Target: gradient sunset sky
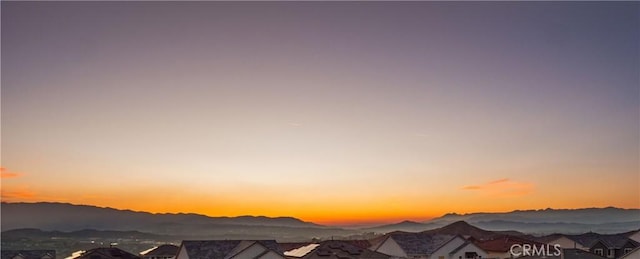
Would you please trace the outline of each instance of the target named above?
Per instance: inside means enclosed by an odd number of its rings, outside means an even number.
[[[2,2],[2,90],[2,201],[19,202],[55,201],[155,212],[192,212],[215,216],[259,215],[288,216],[326,224],[423,220],[450,212],[507,211],[519,209],[606,207],[640,208],[640,2],[95,2]]]

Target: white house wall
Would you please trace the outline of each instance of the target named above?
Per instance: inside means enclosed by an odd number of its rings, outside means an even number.
[[[455,249],[462,245],[465,241],[465,240],[461,238],[456,236],[456,237],[452,239],[448,242],[439,248],[431,254],[430,259],[438,259],[442,258],[445,259],[449,259],[449,253],[450,253]]]
[[[404,251],[393,239],[394,238],[388,237],[384,242],[384,243],[379,246],[376,250],[378,252],[382,253],[396,257],[407,258],[407,254]]]
[[[181,246],[180,250],[177,255],[176,258],[177,259],[189,259],[189,257],[185,247],[183,246]]]

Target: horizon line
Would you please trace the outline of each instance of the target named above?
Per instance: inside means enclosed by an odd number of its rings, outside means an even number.
[[[53,201],[39,201],[29,202],[21,201],[17,202],[7,201],[0,201],[1,204],[36,204],[40,203],[53,204],[60,204],[76,206],[86,206],[104,209],[109,209],[121,211],[129,211],[139,213],[146,213],[156,215],[178,215],[182,214],[191,215],[195,215],[213,218],[228,218],[251,217],[261,217],[273,219],[284,218],[296,219],[305,223],[310,223],[323,226],[352,227],[357,226],[374,226],[378,224],[382,225],[387,224],[396,224],[406,222],[426,223],[426,222],[447,216],[465,216],[475,214],[494,214],[518,212],[533,211],[558,210],[568,210],[605,209],[640,210],[640,207],[628,208],[612,206],[598,207],[564,208],[553,208],[551,207],[535,209],[517,209],[506,211],[483,211],[462,213],[450,212],[444,214],[440,216],[432,217],[425,217],[421,219],[414,220],[406,218],[402,219],[376,220],[369,220],[365,219],[357,221],[347,220],[315,221],[307,220],[298,217],[282,215],[278,216],[256,215],[246,214],[230,216],[228,215],[209,215],[201,213],[189,212],[155,212],[125,208],[119,208],[89,204],[83,204],[67,202]]]

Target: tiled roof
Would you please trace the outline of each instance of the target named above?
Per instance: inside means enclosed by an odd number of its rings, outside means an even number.
[[[179,248],[178,246],[167,244],[165,244],[151,250],[143,255],[147,257],[150,256],[174,256],[178,254]]]
[[[190,259],[222,259],[238,245],[242,241],[238,240],[219,240],[213,241],[207,240],[205,241],[182,241],[182,247],[184,248]]]
[[[52,258],[56,258],[56,254],[55,250],[4,250],[4,248],[1,252],[1,259],[11,259],[19,255],[24,258],[27,259],[40,259],[44,257],[49,256]]]
[[[281,255],[283,254],[283,252],[280,248],[278,244],[275,240],[259,240],[255,242],[257,242],[269,249]]]
[[[246,249],[257,243],[254,241],[249,241],[243,240],[226,255],[225,258],[226,259],[232,258],[234,256],[240,253]]]
[[[638,246],[638,242],[635,241],[623,235],[601,235],[600,240],[604,242],[609,248],[613,248],[617,249],[621,248],[629,242],[633,243],[636,246]]]
[[[590,232],[578,235],[565,235],[569,238],[582,245],[586,247],[590,247],[596,243],[597,242],[601,235],[596,233]]]
[[[371,259],[388,259],[391,257],[385,254],[359,247],[351,244],[347,241],[329,240],[331,241],[324,241],[318,244],[318,246],[301,257],[299,258],[308,259],[358,259],[362,258]]]
[[[271,250],[279,254],[282,254],[278,245],[274,240],[255,240],[251,241],[233,240],[200,240],[196,241],[192,240],[187,240],[182,242],[182,247],[184,247],[190,259],[225,259],[237,254],[255,243],[258,243]]]
[[[371,247],[372,247],[372,243],[368,240],[345,240],[341,241],[358,247],[367,249]]]
[[[567,235],[567,237],[577,242],[586,247],[591,247],[598,242],[602,242],[606,246],[610,248],[620,248],[624,246],[627,242],[631,242],[635,245],[640,245],[639,243],[631,239],[627,236],[622,234],[617,234],[605,235],[591,232],[579,235]]]
[[[116,247],[102,247],[100,248],[96,248],[88,250],[78,257],[78,259],[87,259],[91,258],[94,259],[97,255],[102,259],[139,259],[140,257],[138,256],[123,250]]]
[[[439,248],[446,243],[457,236],[447,235],[420,233],[398,232],[394,232],[387,234],[389,238],[392,238],[403,250],[406,254],[410,256],[421,255],[430,255]]]

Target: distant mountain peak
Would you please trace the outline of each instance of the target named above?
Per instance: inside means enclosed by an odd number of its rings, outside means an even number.
[[[396,224],[422,224],[414,221],[408,220],[404,220]]]
[[[442,227],[430,230],[424,231],[421,233],[430,234],[458,235],[465,237],[471,237],[477,240],[481,240],[495,237],[500,235],[507,234],[518,236],[524,236],[524,234],[514,231],[505,232],[497,231],[491,231],[480,228],[473,225],[465,221],[457,221]]]
[[[461,220],[459,221],[454,222],[447,226],[450,227],[474,227],[465,221]]]
[[[460,220],[462,221],[457,221],[445,227],[449,227],[451,229],[457,229],[467,231],[487,231],[471,224],[466,221]]]

